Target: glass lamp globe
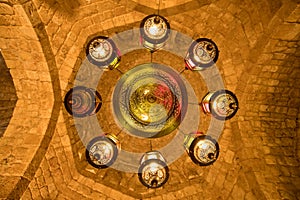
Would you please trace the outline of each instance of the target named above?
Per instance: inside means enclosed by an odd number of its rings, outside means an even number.
[[[101,96],[98,92],[93,89],[82,86],[76,86],[68,91],[64,99],[64,103],[65,107],[69,114],[70,114],[76,117],[84,117],[95,114],[99,111],[102,105],[102,100]]]
[[[219,155],[219,146],[216,140],[211,137],[212,136],[206,135],[205,136],[202,132],[198,132],[196,133],[192,133],[186,136],[185,137],[184,145],[188,154],[193,162],[198,165],[203,166],[205,166],[210,165],[216,161]]]
[[[189,49],[185,58],[185,62],[186,68],[194,71],[201,70],[205,69],[211,66],[217,61],[219,53],[217,46],[212,40],[205,38],[199,38],[193,42],[189,48]]]
[[[93,38],[88,44],[86,49],[86,53],[88,61],[93,64],[101,68],[102,69],[109,69],[111,70],[117,68],[120,62],[121,58],[121,57],[120,53],[112,39],[109,38],[104,36],[100,36]]]
[[[186,114],[188,98],[185,85],[178,73],[170,67],[155,63],[144,63],[146,64],[139,65],[126,72],[117,83],[113,93],[113,112],[121,127],[125,129],[129,134],[141,137],[152,138],[157,138],[169,134],[177,128],[183,120]]]
[[[86,158],[90,165],[91,164],[93,167],[98,168],[106,168],[112,165],[116,159],[120,148],[120,143],[118,139],[114,135],[108,134],[107,134],[100,136],[96,137],[90,141],[86,149]]]
[[[166,162],[162,155],[157,151],[151,151],[146,153],[145,153],[141,159],[141,164],[139,168],[139,172],[138,174],[140,182],[145,186],[149,188],[157,188],[163,186],[167,181],[169,177],[169,170],[167,166]]]
[[[150,15],[144,18],[141,23],[140,26],[141,42],[145,48],[146,48],[153,52],[157,50],[163,46],[168,38],[170,33],[170,25],[167,20],[163,17],[159,15]]]
[[[234,93],[228,90],[217,90],[219,91],[211,92],[207,93],[203,98],[201,102],[202,110],[203,108],[204,113],[208,114],[212,114],[216,119],[222,120],[226,120],[230,119],[237,113],[238,109],[238,100]]]

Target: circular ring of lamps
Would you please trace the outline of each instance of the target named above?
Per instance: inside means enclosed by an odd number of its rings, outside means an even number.
[[[141,183],[149,188],[157,188],[162,186],[168,181],[169,175],[169,169],[166,161],[159,151],[151,151],[145,153],[141,159],[138,171],[138,176]],[[97,66],[101,69],[114,69],[118,67],[121,59],[121,54],[112,39],[104,36],[98,36],[89,41],[86,50],[86,55],[89,62]],[[117,158],[120,144],[116,137],[106,134],[94,138],[90,141],[86,149],[86,159],[93,167],[100,168],[106,168],[112,165]],[[129,113],[136,121],[141,122],[145,125],[151,124],[149,119],[141,118],[142,114],[149,113],[148,111],[150,106],[157,108],[162,105],[168,108],[165,104],[158,104],[155,96],[146,94],[149,90],[150,94],[158,92],[157,88],[161,89],[158,94],[157,97],[166,96],[169,103],[178,101],[174,96],[173,91],[168,89],[167,85],[160,82],[153,84],[142,84],[132,93],[135,98],[131,98],[129,104],[132,110],[136,104],[143,106],[145,102],[149,106],[139,112],[133,112]],[[170,35],[170,25],[164,17],[155,14],[147,16],[143,19],[140,25],[140,43],[152,53],[164,46]],[[216,140],[209,135],[197,134],[191,134],[185,138],[184,144],[188,154],[193,162],[201,166],[209,165],[215,162],[219,155],[219,146]],[[194,71],[198,70],[202,70],[213,65],[217,61],[219,54],[218,48],[212,40],[205,38],[199,38],[191,44],[184,60],[186,68]],[[215,118],[224,119],[228,119],[234,116],[237,110],[229,117],[223,117],[226,110],[227,91],[224,98],[218,90],[216,93],[208,93],[202,100],[201,104],[204,112],[212,114]],[[96,91],[96,98],[100,99],[95,109],[88,110],[88,114],[82,115],[82,117],[94,114],[100,109],[102,102],[100,94]],[[164,116],[157,112],[157,124],[163,120]],[[65,96],[65,107],[70,114],[66,102],[70,104],[70,101],[66,101],[67,95]],[[214,109],[221,110],[225,108],[225,112],[217,111],[213,111]],[[172,113],[175,108],[165,110]],[[236,108],[238,108],[238,103],[236,98],[232,92],[236,100]],[[142,95],[140,94],[145,94],[147,98]],[[137,98],[142,101],[136,101]],[[213,95],[221,95],[220,97]],[[163,136],[164,134],[158,135]]]

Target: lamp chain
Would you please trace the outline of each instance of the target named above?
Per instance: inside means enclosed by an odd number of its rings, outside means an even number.
[[[122,74],[124,74],[124,72],[123,72],[118,68],[115,69]]]
[[[151,50],[150,55],[151,53],[150,61],[152,64],[153,58],[153,52]]]
[[[160,14],[160,10],[161,0],[159,0],[158,7],[158,16]]]
[[[123,131],[124,127],[116,134],[116,136],[120,136],[118,135]]]
[[[152,141],[151,140],[149,141],[150,145],[150,151],[152,151]]]
[[[186,69],[185,68],[178,73],[181,74],[186,70]]]

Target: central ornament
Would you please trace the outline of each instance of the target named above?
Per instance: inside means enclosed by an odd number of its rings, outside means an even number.
[[[116,85],[113,96],[113,107],[114,113],[119,122],[120,126],[125,129],[131,134],[142,137],[160,137],[168,134],[178,127],[178,126],[183,119],[187,108],[187,94],[184,82],[176,71],[169,67],[155,63],[149,63],[140,65],[130,70],[125,74],[121,78]]]
[[[164,123],[172,113],[174,111],[175,101],[175,97],[172,91],[166,84],[162,83],[148,83],[150,84],[143,85],[135,90],[132,94],[130,98],[130,111],[133,117],[139,122],[145,124],[153,123],[157,124]]]

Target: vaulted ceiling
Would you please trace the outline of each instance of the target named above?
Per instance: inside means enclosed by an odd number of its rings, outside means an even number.
[[[0,4],[0,66],[2,83],[0,94],[1,111],[0,136],[0,197],[11,199],[186,199],[296,199],[300,197],[300,127],[300,60],[299,56],[300,18],[300,6],[298,1],[288,0],[244,0],[175,0],[148,1],[144,0],[2,0]],[[161,15],[168,19],[172,29],[195,39],[201,37],[210,38],[217,44],[220,51],[219,59],[216,64],[223,80],[225,88],[234,92],[239,100],[240,107],[236,116],[225,122],[223,131],[219,139],[220,153],[218,160],[212,165],[204,167],[196,166],[185,153],[170,165],[170,179],[163,187],[156,189],[148,189],[140,183],[137,174],[119,171],[113,168],[97,169],[89,165],[84,156],[85,148],[78,135],[74,120],[67,112],[62,102],[69,89],[73,87],[76,74],[86,59],[85,50],[87,43],[95,36],[102,35],[113,37],[119,33],[137,28],[144,17],[157,12],[159,6]],[[150,62],[150,54],[146,50],[140,49],[123,54],[119,70],[106,71],[99,81],[98,88],[104,100],[104,104],[97,116],[104,132],[119,134],[122,147],[129,151],[144,152],[148,149],[148,140],[137,139],[125,134],[120,134],[120,129],[111,112],[111,96],[115,85],[123,73],[139,64]],[[209,91],[200,74],[186,70],[182,75],[193,88],[199,101]],[[170,66],[179,71],[184,66],[180,57],[165,51],[153,53],[153,61]],[[210,121],[210,116],[200,113],[198,130],[206,132]],[[162,148],[173,136],[173,134],[152,140],[152,148]]]

